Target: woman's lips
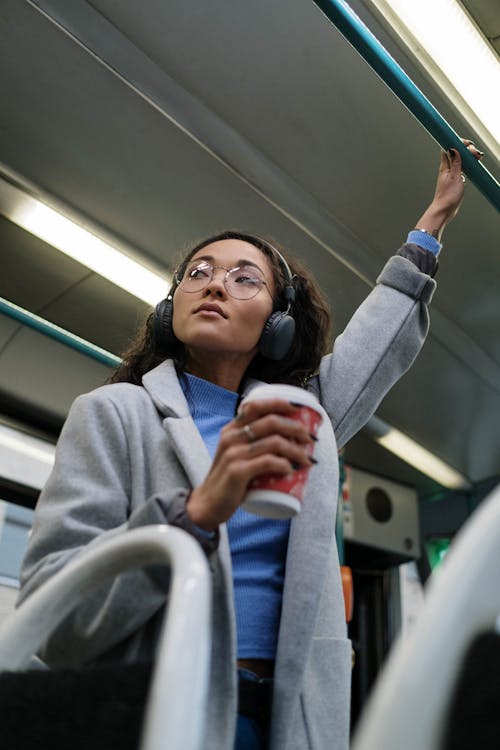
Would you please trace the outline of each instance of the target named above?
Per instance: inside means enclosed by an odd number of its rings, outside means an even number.
[[[224,318],[227,318],[227,316],[219,306],[215,304],[206,303],[198,307],[194,312],[197,313],[201,313],[213,316],[218,315]]]

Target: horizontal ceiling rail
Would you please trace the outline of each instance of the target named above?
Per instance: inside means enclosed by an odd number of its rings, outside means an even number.
[[[455,148],[460,152],[462,159],[463,171],[472,182],[496,209],[500,211],[500,185],[491,173],[482,164],[477,161],[463,144],[459,136],[404,71],[389,53],[344,0],[315,0],[316,4],[343,36],[363,58],[444,150]]]
[[[56,325],[24,309],[5,299],[0,297],[0,313],[1,313],[79,352],[108,366],[115,367],[121,363],[121,359],[115,355]]]

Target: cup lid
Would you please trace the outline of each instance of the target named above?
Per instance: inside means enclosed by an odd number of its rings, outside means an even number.
[[[314,394],[307,390],[299,387],[287,384],[274,383],[261,385],[254,388],[244,397],[243,402],[250,400],[277,398],[281,398],[291,402],[299,403],[317,410],[320,405]]]

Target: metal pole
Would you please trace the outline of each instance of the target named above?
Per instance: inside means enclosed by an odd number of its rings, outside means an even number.
[[[472,156],[457,134],[372,33],[344,0],[315,0],[316,4],[344,37],[363,58],[444,150],[453,147],[461,153],[463,171],[495,208],[500,211],[500,184],[486,168]]]
[[[26,310],[5,299],[0,297],[0,312],[29,327],[67,346],[108,366],[115,367],[120,364],[121,359],[109,352]]]

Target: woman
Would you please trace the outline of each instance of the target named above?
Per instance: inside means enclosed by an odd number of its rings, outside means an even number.
[[[23,564],[21,601],[89,544],[96,545],[113,535],[145,524],[168,523],[182,527],[199,541],[208,556],[213,578],[213,650],[205,748],[216,750],[268,747],[277,750],[348,747],[351,648],[347,636],[334,530],[338,481],[337,451],[366,422],[392,384],[408,369],[424,341],[428,326],[426,306],[432,295],[441,233],[458,209],[463,193],[460,155],[454,150],[442,155],[435,197],[400,250],[386,265],[377,284],[326,357],[328,314],[314,283],[300,267],[261,238],[229,232],[201,243],[182,262],[169,297],[161,303],[109,384],[75,400],[60,438],[54,470],[40,498],[30,544]],[[64,623],[46,645],[43,656],[50,666],[71,666],[98,660],[137,660],[152,657],[165,602],[167,574],[149,570],[125,574],[99,590]],[[288,418],[296,408],[285,400],[255,401],[238,410],[241,397],[261,381],[299,384],[315,392],[325,411],[301,512],[292,522],[272,521],[249,515],[239,508],[250,480],[263,473],[287,474],[309,464],[311,438],[302,425]]]

